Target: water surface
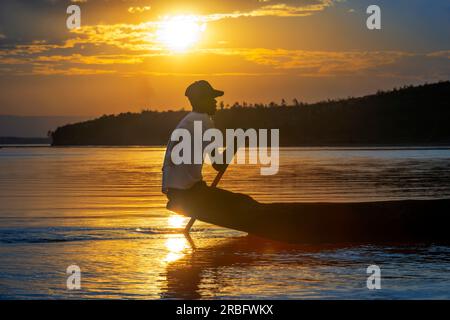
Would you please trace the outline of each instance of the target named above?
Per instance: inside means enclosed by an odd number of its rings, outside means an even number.
[[[199,222],[194,225],[191,242],[175,231],[188,221],[164,209],[166,200],[160,189],[163,148],[4,148],[0,149],[0,298],[212,298],[361,298],[366,299],[389,298],[450,298],[450,246],[424,245],[292,246],[251,238],[242,233]],[[442,148],[287,148],[280,151],[280,172],[273,176],[261,176],[257,165],[231,165],[220,183],[221,187],[248,194],[263,202],[332,201],[357,201],[399,199],[429,199],[450,197],[450,150]],[[366,267],[372,264],[380,265],[382,272],[382,290],[371,291],[366,288]],[[77,264],[82,270],[82,288],[76,292],[66,289],[66,267]],[[212,181],[215,172],[209,167],[205,167],[205,180]]]

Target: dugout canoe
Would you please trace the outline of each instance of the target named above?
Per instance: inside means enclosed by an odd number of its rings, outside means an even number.
[[[251,208],[237,208],[232,206],[232,210],[227,209],[231,206],[221,204],[196,205],[188,205],[183,208],[172,206],[171,210],[196,219],[223,227],[237,230],[261,237],[284,242],[310,244],[323,243],[343,243],[418,242],[450,242],[450,199],[439,199],[437,200],[409,200],[339,203],[259,203]]]

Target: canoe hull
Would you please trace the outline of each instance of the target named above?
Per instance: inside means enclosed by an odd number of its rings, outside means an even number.
[[[224,210],[222,206],[211,205],[193,210],[177,211],[180,213],[208,223],[245,232],[250,234],[275,240],[293,243],[342,243],[414,242],[450,242],[450,198],[439,200],[410,200],[348,203],[259,203],[252,208]]]

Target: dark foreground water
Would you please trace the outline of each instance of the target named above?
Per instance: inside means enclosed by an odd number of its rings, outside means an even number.
[[[251,238],[242,233],[198,222],[194,226],[191,240],[176,232],[187,220],[165,210],[165,197],[160,193],[161,165],[164,149],[159,148],[0,148],[0,298],[151,298],[329,298],[333,299],[424,298],[450,299],[450,246],[408,244],[379,246],[367,245],[292,246]],[[274,176],[261,176],[256,165],[231,165],[220,184],[224,188],[249,194],[262,202],[309,201],[353,201],[420,198],[450,198],[450,151],[446,149],[359,149],[287,148],[280,152],[280,172]],[[81,268],[81,290],[67,290],[66,268],[75,264]],[[366,284],[368,266],[374,264],[381,268],[381,290],[368,290]],[[204,178],[210,182],[215,175],[208,166]]]

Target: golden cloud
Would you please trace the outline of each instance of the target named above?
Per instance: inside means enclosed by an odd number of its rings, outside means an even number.
[[[352,74],[356,72],[361,72],[381,66],[393,64],[405,57],[414,56],[413,53],[394,51],[329,51],[296,50],[278,49],[256,48],[235,48],[231,49],[219,49],[203,50],[211,53],[227,55],[239,56],[248,61],[261,65],[268,66],[276,70],[296,70],[300,72],[305,71],[302,75],[312,75],[319,76],[323,75],[332,76],[345,73]]]
[[[67,62],[79,64],[83,64],[90,65],[94,64],[98,65],[121,64],[138,64],[143,62],[143,56],[125,55],[98,55],[84,56],[80,54],[74,54],[70,55],[59,55],[45,56],[41,56],[36,59],[37,62]]]
[[[55,74],[75,75],[92,74],[143,75],[248,75],[289,74],[305,76],[327,76],[365,74],[377,74],[377,68],[399,64],[408,57],[416,57],[421,60],[450,58],[450,51],[441,51],[422,54],[400,51],[328,51],[258,48],[206,48],[192,49],[183,56],[189,58],[189,63],[173,65],[181,55],[170,52],[159,43],[156,34],[161,21],[149,21],[136,24],[108,24],[86,25],[70,31],[71,37],[59,44],[52,44],[45,41],[36,41],[0,51],[0,72],[24,74],[24,65],[29,65],[32,73],[48,75]],[[255,16],[273,15],[280,16],[307,15],[319,11],[332,4],[331,0],[309,5],[297,6],[268,2],[262,7],[246,12],[239,12],[198,16],[200,23],[244,16]],[[238,65],[240,70],[230,70],[230,65]],[[113,70],[101,69],[106,65]],[[208,64],[210,72],[206,72]],[[134,66],[144,66],[139,69]],[[389,73],[385,69],[383,74]]]
[[[68,76],[81,75],[93,75],[108,74],[112,74],[116,72],[113,70],[104,70],[84,68],[58,68],[55,66],[38,64],[34,65],[31,74],[36,75],[64,75]],[[25,75],[30,73],[24,73]]]
[[[135,6],[131,6],[133,7],[129,7],[127,11],[130,13],[134,14],[135,13],[143,13],[143,12],[151,10],[151,6],[141,6],[143,7]]]
[[[445,58],[450,59],[450,50],[442,50],[444,51],[439,51],[430,53],[426,56],[432,57],[434,57]]]

